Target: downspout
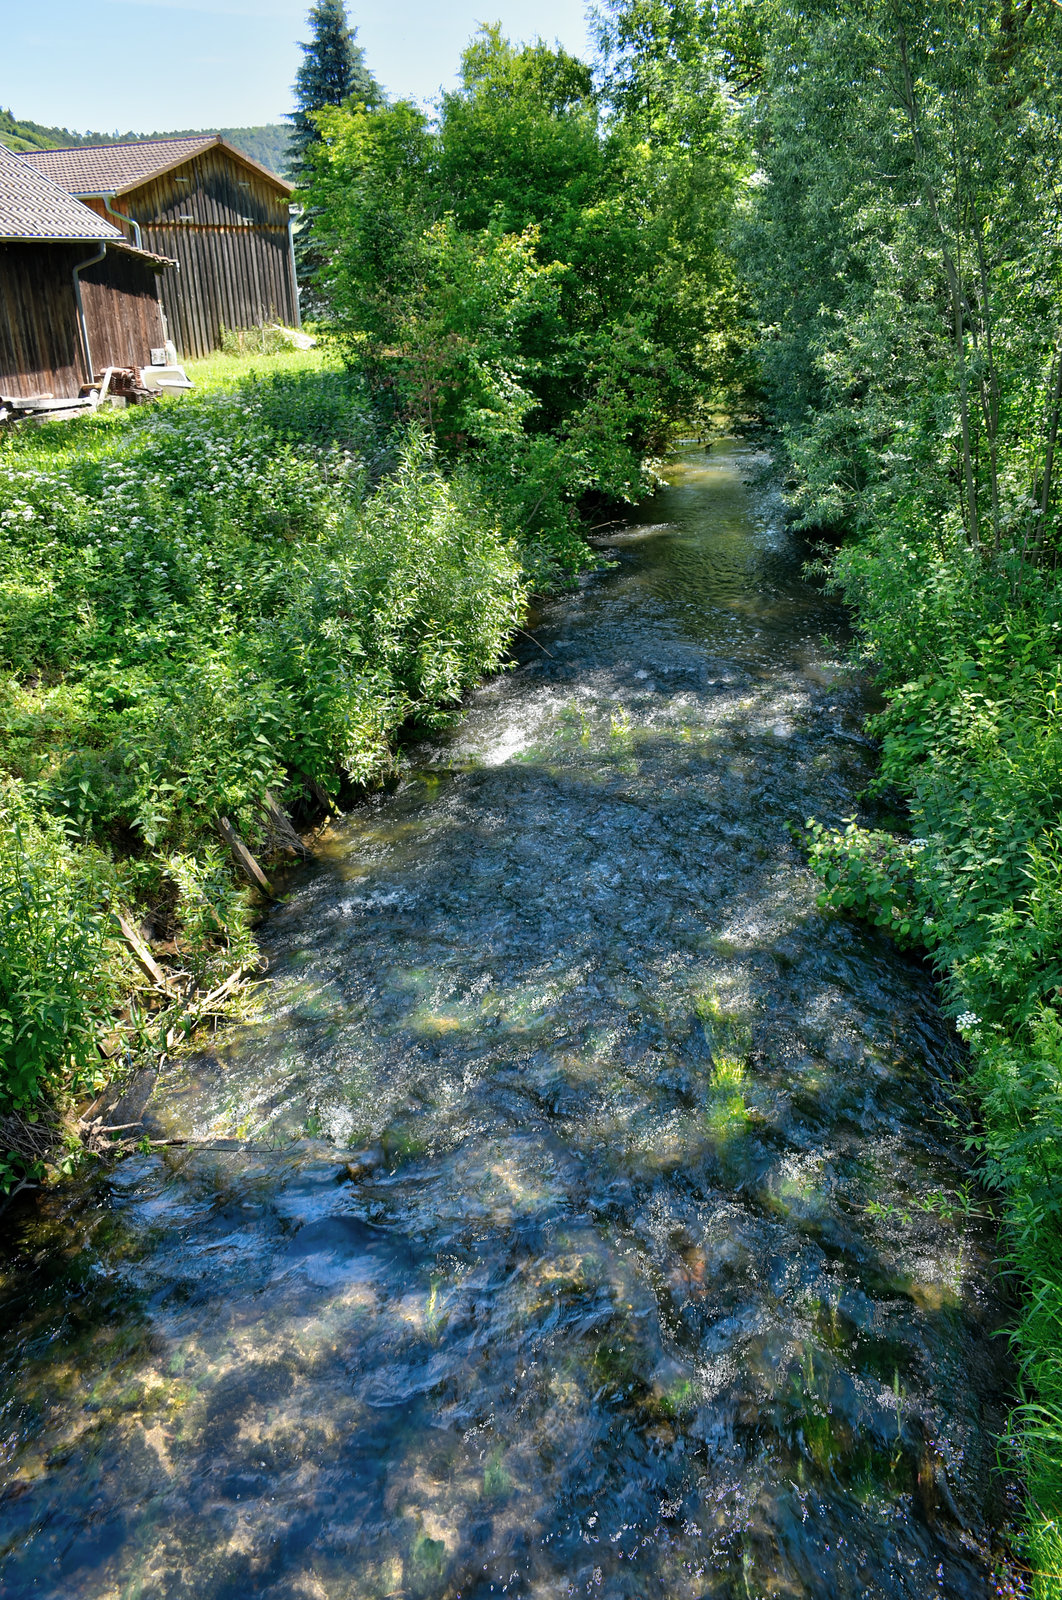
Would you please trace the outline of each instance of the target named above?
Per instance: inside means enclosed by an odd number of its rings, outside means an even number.
[[[160,320],[164,345],[170,342],[170,336],[168,322],[162,300],[162,282],[160,274],[156,273],[154,279]]]
[[[104,203],[105,209],[108,215],[129,224],[133,231],[136,249],[143,249],[140,225],[136,220],[116,210],[111,203],[113,197],[105,194],[100,196]]]
[[[76,265],[72,272],[78,319],[87,371],[86,376],[87,385],[91,386],[93,378],[93,367],[90,343],[81,290],[80,272],[102,261],[106,255],[106,245],[104,241],[95,255]]]
[[[296,266],[296,260],[294,246],[294,218],[289,205],[288,228],[289,256],[294,294],[295,326],[300,329],[302,325],[301,318],[300,294]]]

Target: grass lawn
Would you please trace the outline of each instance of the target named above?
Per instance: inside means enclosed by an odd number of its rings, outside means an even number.
[[[341,358],[333,348],[322,345],[310,350],[291,350],[267,353],[230,355],[219,351],[204,359],[181,363],[199,392],[230,389],[249,378],[339,371],[342,367]]]

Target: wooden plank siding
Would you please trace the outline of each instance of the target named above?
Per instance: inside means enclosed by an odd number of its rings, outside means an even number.
[[[90,347],[96,376],[107,366],[140,367],[150,363],[150,349],[164,345],[165,337],[156,273],[150,262],[111,247],[104,260],[81,273],[82,297]]]
[[[96,253],[92,243],[0,243],[0,392],[16,398],[49,393],[57,397],[75,397],[90,377],[86,370],[73,281],[73,268]],[[164,336],[155,269],[151,262],[111,246],[103,260],[81,274],[82,298],[95,376],[108,366],[143,366],[149,364],[151,348],[163,345]]]
[[[95,253],[92,244],[34,243],[0,242],[0,392],[17,398],[49,393],[59,397],[76,396],[85,376],[72,273],[75,265]]]
[[[275,319],[291,325],[298,322],[298,303],[290,252],[287,197],[254,171],[237,162],[223,149],[211,148],[133,189],[128,189],[112,204],[140,224],[143,249],[178,261],[180,270],[164,275],[160,287],[171,338],[184,358],[201,358],[220,346],[222,328],[244,329]]]

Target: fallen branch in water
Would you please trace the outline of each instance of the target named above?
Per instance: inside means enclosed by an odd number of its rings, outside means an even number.
[[[37,1190],[41,1185],[29,1180],[28,1176],[24,1176],[0,1201],[0,1216],[4,1213],[16,1197],[25,1190]]]
[[[183,1009],[169,1026],[166,1010],[158,1019],[159,1025],[167,1030],[160,1042],[159,1070],[166,1061],[166,1052],[187,1041],[196,1027],[209,1018],[216,1018],[223,1013],[224,1005],[239,989],[257,963],[241,963],[222,983],[205,994],[195,990],[178,1001],[171,988],[168,992]],[[144,1127],[140,1120],[114,1124],[105,1123],[106,1110],[94,1117],[93,1112],[107,1101],[108,1090],[103,1093],[71,1129],[87,1155],[126,1155],[144,1146],[144,1137],[119,1139],[112,1136]],[[62,1131],[58,1122],[43,1129],[33,1155],[38,1162],[45,1162],[53,1156]],[[9,1148],[19,1148],[19,1141],[12,1132],[0,1129],[0,1137],[6,1137]],[[31,1132],[40,1129],[40,1124],[21,1124],[19,1129],[23,1142]],[[110,1100],[110,1106],[120,1105],[127,1091],[123,1090],[116,1100]]]
[[[138,1148],[146,1148],[155,1149],[171,1147],[185,1147],[210,1150],[220,1153],[246,1153],[280,1155],[286,1153],[284,1147],[268,1146],[259,1146],[236,1140],[222,1141],[189,1137],[174,1137],[170,1138],[138,1142]]]
[[[169,996],[173,991],[171,981],[155,960],[148,945],[124,914],[119,912],[115,916],[125,941],[142,971],[157,989]]]
[[[244,964],[239,966],[215,989],[204,995],[197,993],[188,997],[186,1010],[165,1035],[165,1049],[172,1049],[185,1040],[197,1025],[209,1017],[219,1015],[222,1004],[240,987],[246,974],[253,970],[253,964]]]
[[[531,634],[522,628],[517,627],[515,631],[531,641],[548,656],[552,659],[557,659],[554,655]]]
[[[312,853],[297,832],[289,816],[279,804],[270,790],[266,789],[262,808],[272,832],[274,845],[302,859],[310,858]]]

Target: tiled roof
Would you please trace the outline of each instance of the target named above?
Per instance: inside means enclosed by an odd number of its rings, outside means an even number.
[[[207,134],[188,138],[134,142],[122,144],[24,151],[21,158],[72,193],[90,195],[113,194],[186,160],[216,143],[216,136]]]
[[[116,195],[184,162],[213,146],[220,145],[237,159],[261,173],[287,193],[292,187],[267,169],[228,145],[216,135],[205,134],[191,137],[151,140],[109,145],[26,151],[20,157],[75,195]]]
[[[124,241],[124,236],[117,227],[96,215],[48,177],[30,167],[18,156],[0,145],[0,240]]]

